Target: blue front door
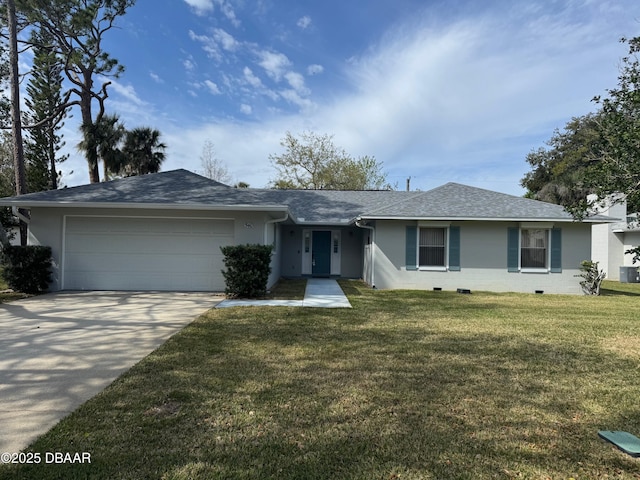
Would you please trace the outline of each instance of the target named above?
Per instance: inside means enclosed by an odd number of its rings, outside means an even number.
[[[330,276],[331,268],[331,231],[314,231],[312,235],[312,276]]]

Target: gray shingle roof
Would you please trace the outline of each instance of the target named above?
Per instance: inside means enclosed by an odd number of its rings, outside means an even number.
[[[255,206],[264,205],[264,200],[245,189],[236,189],[182,169],[154,174],[130,177],[111,181],[55,190],[32,193],[21,196],[0,199],[0,204],[10,205],[19,203],[23,205],[33,206],[53,203],[70,204],[82,204],[93,203],[105,206],[119,204],[207,205],[216,206],[250,205]]]
[[[258,189],[236,189],[185,170],[180,169],[156,174],[125,178],[112,181],[0,199],[0,205],[33,207],[38,206],[129,206],[133,204],[181,208],[239,208],[282,211],[288,210],[295,222],[315,224],[350,224],[360,217],[366,219],[401,218],[414,219],[467,219],[572,221],[572,217],[560,206],[455,183],[449,183],[425,192],[383,191],[278,190]],[[591,221],[612,220],[607,217],[592,217]]]
[[[455,219],[497,219],[522,220],[526,219],[537,220],[560,220],[571,221],[572,217],[562,206],[455,183],[449,183],[425,192],[415,197],[405,199],[400,202],[366,210],[362,215],[363,218],[393,218],[397,217],[414,218]]]
[[[309,223],[351,223],[364,212],[372,208],[379,208],[409,198],[415,197],[417,192],[379,191],[343,191],[321,190],[252,190],[268,202],[288,205],[291,215],[300,222]]]

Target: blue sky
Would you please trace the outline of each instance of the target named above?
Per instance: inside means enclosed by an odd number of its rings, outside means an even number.
[[[402,189],[410,176],[412,189],[429,189],[451,181],[518,195],[525,193],[518,182],[527,170],[526,153],[539,147],[571,118],[593,111],[592,97],[616,86],[620,58],[627,52],[619,37],[640,35],[640,6],[636,0],[485,1],[372,0],[368,1],[212,0],[138,0],[108,36],[104,47],[126,67],[125,73],[111,85],[107,109],[119,114],[127,127],[148,126],[159,129],[168,148],[163,170],[182,168],[198,172],[204,141],[214,142],[216,157],[226,165],[235,181],[246,181],[253,187],[264,187],[277,175],[268,155],[282,153],[280,141],[288,130],[294,134],[306,131],[334,135],[334,142],[353,156],[370,155],[381,161],[390,181]],[[75,150],[79,112],[74,112],[63,131],[71,158],[61,165],[67,186],[88,183],[87,167],[82,155]]]

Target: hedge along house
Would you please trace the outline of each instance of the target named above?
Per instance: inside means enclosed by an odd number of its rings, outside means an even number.
[[[0,205],[30,209],[29,242],[52,247],[54,266],[53,290],[132,290],[223,291],[221,245],[250,243],[273,244],[271,286],[281,277],[309,277],[362,278],[375,288],[456,289],[558,293],[581,293],[578,276],[581,261],[591,258],[591,224],[610,221],[605,217],[593,217],[578,223],[559,206],[453,183],[425,192],[235,189],[184,170],[178,170],[2,199]]]

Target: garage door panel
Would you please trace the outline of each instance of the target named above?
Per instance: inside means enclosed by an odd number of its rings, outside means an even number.
[[[213,269],[222,264],[223,259],[222,255],[213,256],[209,255],[173,255],[169,256],[165,254],[119,254],[119,262],[115,262],[112,254],[99,254],[83,253],[70,255],[65,264],[67,271],[102,272],[115,272],[122,271],[121,263],[125,261],[128,266],[127,271],[143,274],[147,272],[164,272],[174,269],[179,273],[185,271],[192,275],[209,273]]]
[[[138,275],[124,274],[117,272],[108,272],[97,277],[90,273],[79,274],[78,282],[83,284],[90,283],[92,290],[143,290],[147,291],[151,290],[164,291],[217,291],[216,284],[224,279],[220,276],[196,275],[178,275],[170,278],[150,277],[143,275]],[[211,284],[211,288],[202,288],[202,285]],[[118,288],[113,287],[118,284]],[[144,288],[139,287],[144,284]]]
[[[182,254],[177,250],[184,250],[184,254],[190,254],[190,252],[206,252],[210,254],[221,254],[220,248],[221,242],[226,237],[175,237],[155,236],[150,243],[149,236],[136,235],[130,236],[109,234],[100,236],[81,234],[77,234],[68,238],[66,242],[67,251],[72,252],[91,254],[97,252],[113,254],[125,254],[129,252],[144,254],[152,244],[155,253],[170,254]]]
[[[63,288],[85,290],[141,290],[224,291],[224,279],[221,273],[223,266],[223,257],[220,246],[233,244],[233,220],[134,218],[92,217],[68,217],[65,230],[65,243]]]

